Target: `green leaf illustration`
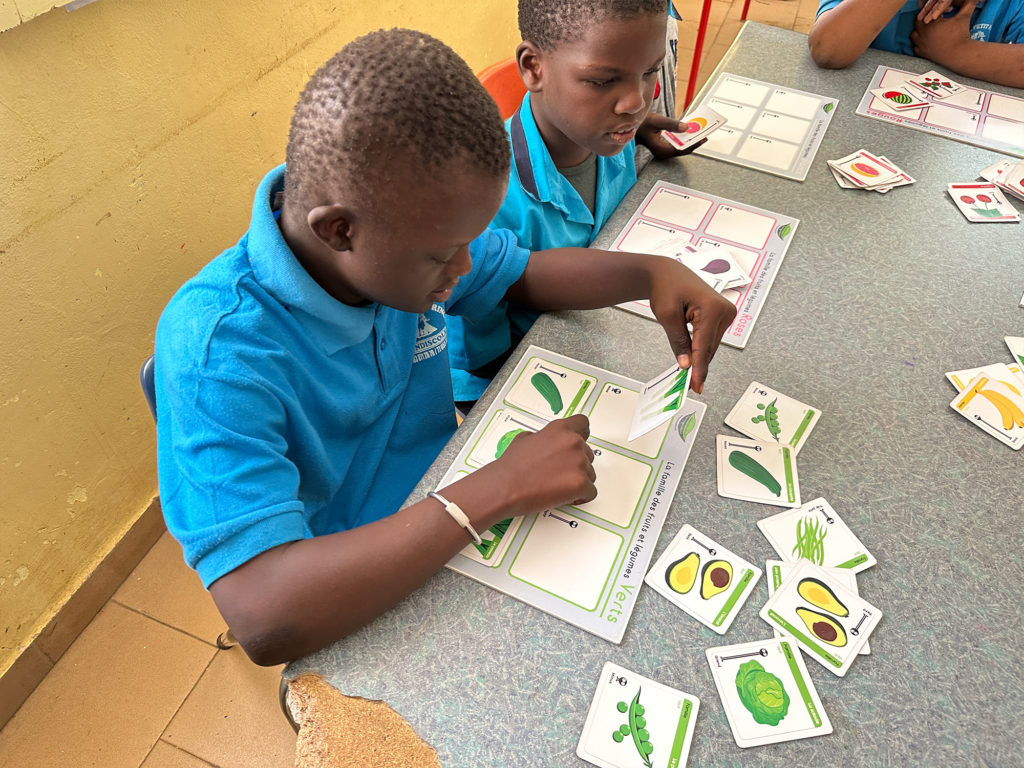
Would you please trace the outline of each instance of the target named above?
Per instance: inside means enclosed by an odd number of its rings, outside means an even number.
[[[791,226],[787,223],[780,226],[777,230],[777,234],[781,239],[785,239],[789,235],[792,230]]]

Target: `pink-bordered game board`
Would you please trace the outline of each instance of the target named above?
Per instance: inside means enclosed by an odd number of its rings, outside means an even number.
[[[668,255],[676,244],[684,240],[699,248],[717,248],[727,250],[753,280],[744,288],[724,290],[723,295],[737,306],[737,317],[723,336],[722,343],[743,349],[799,223],[798,219],[658,180],[613,243],[610,250]],[[623,309],[654,319],[647,301],[634,301],[618,305]]]
[[[925,107],[900,111],[892,109],[871,93],[872,90],[897,85],[918,74],[879,65],[857,109],[856,114],[897,124],[1019,157],[1024,157],[1024,99],[968,86],[961,92]]]

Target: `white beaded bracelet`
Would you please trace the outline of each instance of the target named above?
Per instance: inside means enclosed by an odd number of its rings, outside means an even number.
[[[446,512],[462,527],[470,534],[477,545],[482,545],[482,539],[472,526],[467,516],[461,508],[453,502],[449,501],[436,492],[429,492],[428,496],[434,498],[442,504]]]

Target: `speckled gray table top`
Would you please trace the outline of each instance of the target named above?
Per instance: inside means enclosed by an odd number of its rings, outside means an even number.
[[[373,625],[290,666],[288,673],[318,671],[344,693],[386,700],[437,748],[444,766],[584,766],[575,749],[601,667],[608,660],[698,696],[702,702],[689,764],[701,766],[1024,766],[1024,659],[1022,512],[1024,508],[1024,456],[986,435],[948,408],[954,393],[943,372],[1010,359],[1002,336],[1024,334],[1024,224],[968,224],[944,193],[947,182],[969,181],[1002,155],[853,114],[877,63],[917,71],[930,68],[918,60],[872,50],[845,72],[819,71],[808,56],[805,35],[748,23],[719,69],[841,99],[806,182],[800,183],[698,156],[649,166],[596,242],[607,246],[656,179],[667,180],[802,220],[746,350],[721,347],[700,398],[709,408],[654,557],[687,522],[756,563],[775,554],[754,523],[779,508],[720,498],[716,492],[714,434],[731,432],[721,422],[750,381],[757,380],[821,409],[824,414],[798,458],[803,498],[826,497],[877,558],[879,565],[857,576],[861,593],[885,613],[871,640],[872,655],[858,659],[842,680],[812,661],[807,664],[835,729],[830,736],[742,750],[734,744],[704,656],[705,648],[766,638],[772,631],[756,614],[767,597],[763,580],[724,637],[717,636],[648,588],[642,591],[623,643],[618,647],[446,569]],[[545,315],[527,341],[643,381],[661,371],[672,358],[659,325],[617,309]],[[919,181],[884,195],[839,188],[824,163],[863,147],[890,157]],[[418,499],[443,473],[485,408],[476,409],[412,495]]]

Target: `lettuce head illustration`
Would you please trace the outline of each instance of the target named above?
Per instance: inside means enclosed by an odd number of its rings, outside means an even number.
[[[742,703],[757,723],[775,726],[786,716],[791,699],[784,688],[781,680],[775,675],[766,671],[760,663],[753,659],[742,664],[737,671],[736,684],[739,697]]]

